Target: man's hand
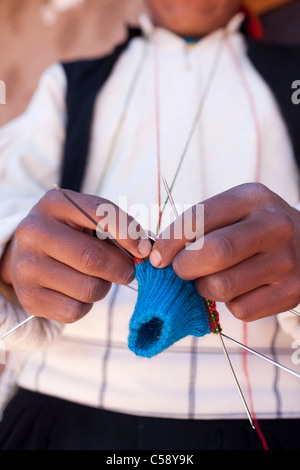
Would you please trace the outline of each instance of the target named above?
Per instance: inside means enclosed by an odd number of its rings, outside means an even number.
[[[66,199],[60,191],[52,190],[43,197],[20,224],[7,248],[0,267],[0,276],[4,282],[13,286],[19,300],[28,313],[67,323],[75,322],[89,312],[93,303],[104,298],[110,290],[111,283],[128,284],[134,279],[134,262],[109,240],[101,240],[90,233],[96,229],[92,222]],[[148,256],[151,250],[151,245],[146,235],[134,220],[109,201],[93,196],[67,191],[67,193],[123,247],[134,256],[141,257]],[[101,218],[95,214],[104,206],[112,208],[109,217],[104,212]],[[136,228],[135,237],[130,237],[127,231],[132,231]],[[119,219],[122,223],[118,224]]]
[[[204,298],[224,302],[235,317],[245,321],[250,321],[292,309],[300,303],[300,213],[263,185],[254,183],[249,183],[237,187],[204,201],[204,240],[196,240],[188,246],[185,238],[168,240],[163,232],[154,245],[150,260],[154,266],[163,267],[173,262],[174,269],[178,276],[187,280],[195,279],[198,291]],[[182,226],[184,218],[181,214],[167,231],[176,234]],[[184,215],[196,218],[195,206]]]

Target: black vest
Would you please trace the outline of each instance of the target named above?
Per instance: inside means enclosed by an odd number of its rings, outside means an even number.
[[[66,103],[68,119],[67,123],[65,147],[63,153],[61,180],[61,187],[80,191],[89,152],[90,133],[95,99],[99,91],[109,76],[116,62],[127,46],[131,39],[141,34],[139,29],[129,28],[127,40],[115,48],[111,54],[96,59],[71,62],[63,64],[67,79],[67,90]],[[247,38],[248,44],[248,56],[262,77],[269,85],[278,103],[287,126],[293,146],[296,160],[300,170],[300,106],[292,103],[292,83],[296,80],[300,80],[300,46],[274,46]]]

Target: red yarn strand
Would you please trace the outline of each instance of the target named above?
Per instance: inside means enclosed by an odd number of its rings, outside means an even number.
[[[154,75],[155,97],[155,103],[156,125],[156,136],[157,158],[157,183],[158,201],[159,209],[158,232],[161,226],[162,213],[161,200],[161,152],[160,129],[160,104],[159,81],[159,58],[158,47],[155,40],[154,41]]]
[[[250,405],[251,412],[256,431],[261,441],[264,450],[269,450],[267,442],[262,432],[254,410],[253,394],[252,393],[251,382],[248,367],[248,354],[246,350],[243,350],[243,366],[245,377],[246,377],[248,393]],[[248,330],[247,325],[245,322],[243,325],[243,341],[246,346],[248,343]]]

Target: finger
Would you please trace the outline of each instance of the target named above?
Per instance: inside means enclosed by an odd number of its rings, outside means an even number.
[[[182,214],[165,230],[159,235],[150,255],[150,260],[153,265],[157,267],[164,267],[171,263],[175,256],[190,243],[195,241],[200,237],[213,231],[236,223],[242,220],[258,208],[269,203],[274,199],[279,200],[278,197],[264,186],[256,183],[251,183],[238,186],[210,198],[190,208]],[[194,230],[185,230],[185,226],[192,227]],[[191,232],[195,231],[192,239]]]
[[[30,286],[30,290],[23,286],[21,290],[17,295],[21,297],[21,302],[25,310],[30,314],[40,317],[46,318],[64,323],[72,323],[77,321],[84,317],[91,309],[94,305],[87,303],[78,301],[59,292],[38,286]]]
[[[27,285],[38,285],[49,290],[58,292],[81,302],[91,304],[103,299],[110,290],[111,283],[105,280],[83,274],[66,265],[48,257],[42,257],[27,259],[32,263],[33,269],[22,274],[23,280]]]
[[[226,303],[227,307],[230,311],[237,319],[248,322],[254,321],[266,317],[271,316],[288,311],[296,307],[300,303],[299,287],[299,280],[290,280],[281,283],[262,286],[241,296],[237,297]]]
[[[45,197],[40,200],[38,204],[39,209],[66,224],[76,227],[80,229],[84,228],[95,229],[95,222],[98,228],[98,233],[103,235],[103,231],[107,233],[109,237],[116,241],[124,248],[135,256],[140,257],[145,257],[149,255],[152,247],[145,232],[135,219],[126,213],[111,201],[92,195],[82,194],[68,190],[59,191],[53,190],[47,193]],[[75,202],[76,206],[70,201]]]
[[[199,240],[191,244],[176,255],[173,262],[174,269],[180,278],[188,280],[194,279],[227,269],[259,253],[274,251],[280,243],[285,243],[289,236],[289,232],[285,228],[285,217],[280,217],[274,212],[270,212],[267,218],[259,209],[250,216],[234,224],[213,231],[205,235],[203,246],[198,248]]]
[[[120,284],[129,284],[133,279],[135,274],[133,262],[121,251],[117,248],[104,241],[99,240],[84,232],[77,232],[71,227],[55,220],[51,224],[51,237],[47,230],[39,234],[37,241],[40,250],[45,255],[58,261],[63,265],[69,266],[78,272],[105,280],[109,282],[114,282]]]
[[[278,255],[267,253],[262,253],[254,256],[228,269],[199,278],[195,281],[198,292],[205,298],[223,302],[228,302],[235,298],[254,290],[262,286],[271,285],[275,286],[294,275],[294,269],[293,262],[283,253]]]

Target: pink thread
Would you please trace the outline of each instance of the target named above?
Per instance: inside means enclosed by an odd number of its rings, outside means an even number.
[[[157,154],[157,174],[158,182],[157,180],[158,190],[159,217],[158,226],[158,230],[161,225],[162,212],[161,203],[161,156],[160,152],[161,148],[160,135],[160,105],[159,82],[159,72],[158,67],[159,63],[158,48],[156,41],[154,41],[154,78],[155,92],[155,96],[156,128],[156,132]]]

